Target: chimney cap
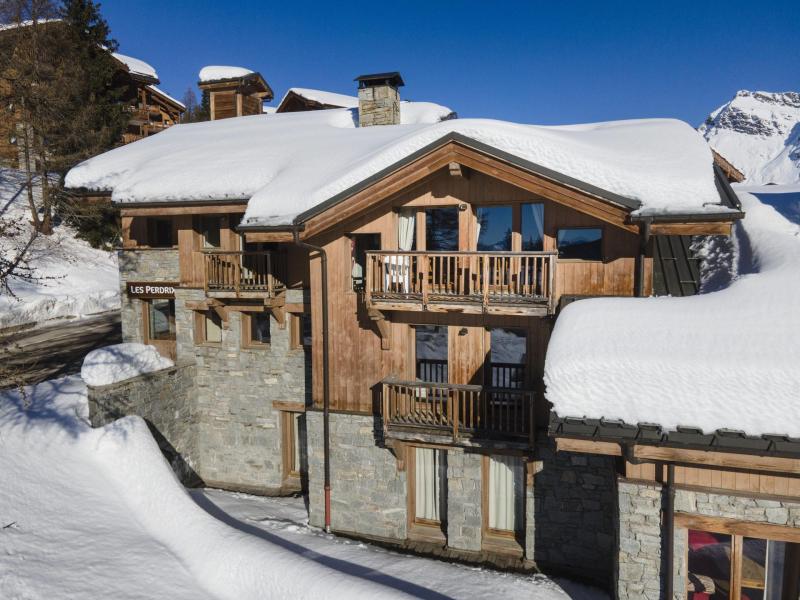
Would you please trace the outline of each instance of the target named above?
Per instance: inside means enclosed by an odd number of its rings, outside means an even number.
[[[359,88],[372,87],[382,85],[389,85],[395,87],[399,87],[404,86],[404,82],[399,72],[398,71],[373,74],[369,74],[358,76],[353,80],[359,82]]]

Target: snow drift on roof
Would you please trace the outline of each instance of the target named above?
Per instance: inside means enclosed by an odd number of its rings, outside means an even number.
[[[162,90],[154,85],[148,85],[147,87],[158,94],[164,97],[175,104],[185,110],[186,106],[183,103],[166,93]]]
[[[641,203],[640,214],[723,212],[713,178],[711,151],[700,135],[687,124],[669,118],[556,127],[525,125],[493,120],[459,119],[440,122],[440,112],[419,105],[421,110],[412,110],[407,118],[419,119],[407,125],[357,128],[355,110],[343,109],[254,116],[175,126],[159,134],[113,150],[78,165],[67,175],[67,186],[110,191],[116,202],[202,201],[206,200],[249,199],[245,220],[252,225],[287,225],[299,214],[454,132],[531,162]]]
[[[353,96],[313,89],[294,87],[288,90],[279,104],[280,106],[291,92],[310,101],[317,102],[321,104],[334,106],[342,108],[358,108],[358,98]]]
[[[206,82],[244,77],[255,72],[247,68],[232,66],[204,66],[199,73],[199,80],[202,82]]]
[[[800,289],[800,229],[751,194],[739,192],[747,217],[735,226],[739,276],[729,287],[715,292],[680,298],[614,298],[583,300],[568,306],[558,319],[548,347],[545,369],[546,396],[559,416],[616,419],[629,424],[654,423],[673,431],[679,426],[698,427],[708,434],[718,429],[742,430],[749,435],[777,434],[800,437],[800,414],[797,410],[797,395],[800,388],[800,311],[796,310]]]
[[[112,55],[126,66],[130,73],[147,77],[158,79],[158,76],[156,71],[151,65],[139,59],[116,52],[112,53]]]

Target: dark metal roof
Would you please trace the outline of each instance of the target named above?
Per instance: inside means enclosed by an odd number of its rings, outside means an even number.
[[[396,71],[390,72],[360,75],[353,80],[359,82],[359,87],[369,87],[379,85],[391,85],[397,87],[404,86],[404,82],[399,72]]]
[[[772,455],[793,458],[800,457],[800,439],[778,434],[767,434],[759,436],[751,436],[739,431],[720,429],[712,433],[703,433],[699,428],[679,427],[674,431],[665,431],[660,425],[643,423],[632,425],[616,420],[562,417],[552,411],[549,426],[549,435],[553,437],[565,437],[628,444],[654,445],[708,451],[733,452],[743,454]]]
[[[700,275],[699,266],[701,261],[691,249],[692,236],[685,235],[653,236],[653,291],[655,295],[687,296],[698,294],[700,285]]]

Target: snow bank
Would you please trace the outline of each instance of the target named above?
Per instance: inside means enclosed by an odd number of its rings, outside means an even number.
[[[158,79],[157,71],[149,64],[139,59],[116,52],[112,53],[112,55],[121,62],[126,65],[130,73]]]
[[[174,365],[173,361],[160,355],[154,346],[137,343],[121,343],[96,349],[87,354],[83,362],[81,370],[81,377],[89,386],[99,386],[111,384],[144,374],[168,368]]]
[[[774,434],[800,437],[800,413],[796,410],[800,382],[800,311],[796,310],[800,289],[800,229],[749,193],[740,193],[747,217],[735,227],[739,277],[725,290],[686,298],[596,299],[579,301],[567,307],[557,321],[548,348],[545,369],[546,396],[559,416],[617,419],[629,424],[656,423],[671,431],[679,426],[698,427],[707,433],[723,428],[743,431],[751,435]]]
[[[111,191],[116,202],[195,200],[250,199],[244,220],[251,225],[286,225],[301,213],[453,132],[622,196],[640,201],[642,214],[724,211],[714,183],[711,152],[701,135],[681,121],[665,119],[614,122],[562,127],[546,127],[477,119],[440,120],[441,112],[422,106],[415,115],[422,120],[408,125],[356,128],[354,110],[344,109],[254,116],[173,127],[160,134],[111,151],[78,165],[67,175],[67,186]]]
[[[247,68],[232,66],[204,66],[199,73],[199,81],[204,82],[238,78],[247,76],[255,72]]]
[[[80,317],[120,309],[120,300],[118,267],[115,253],[92,248],[88,243],[75,237],[75,230],[64,224],[58,224],[51,236],[39,236],[29,250],[25,264],[33,268],[37,279],[30,281],[11,277],[8,282],[13,295],[0,291],[0,329],[26,324],[41,323],[50,319],[65,317]],[[5,236],[0,239],[0,253],[12,257],[27,241],[30,229],[30,217],[22,172],[0,168],[0,220],[17,223],[19,228],[17,237]],[[40,191],[36,186],[34,195],[38,198]]]

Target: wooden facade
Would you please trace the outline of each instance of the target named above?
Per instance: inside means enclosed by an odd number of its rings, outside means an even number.
[[[212,81],[202,81],[197,84],[204,93],[209,93],[210,107],[210,119],[214,120],[237,117],[262,114],[263,102],[271,100],[273,96],[272,89],[259,73],[251,73],[243,77]]]
[[[179,123],[185,108],[182,104],[168,96],[152,85],[131,79],[124,107],[130,114],[127,130],[123,134],[123,143],[130,143],[159,132],[171,126]]]

